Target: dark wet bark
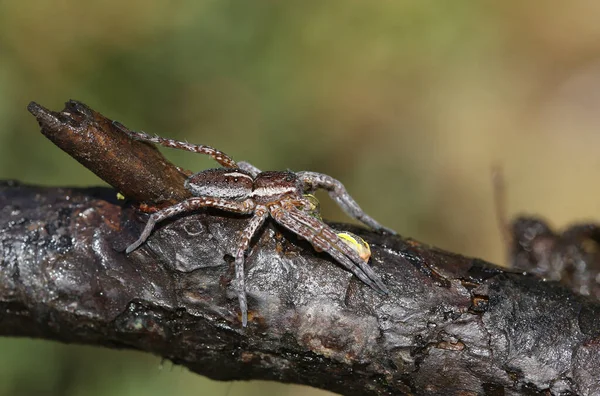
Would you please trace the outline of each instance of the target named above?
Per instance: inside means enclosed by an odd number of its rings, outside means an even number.
[[[556,282],[545,282],[524,273],[512,273],[482,261],[449,253],[406,239],[378,234],[346,225],[336,225],[362,236],[372,247],[371,263],[390,290],[388,297],[377,294],[305,242],[269,223],[250,251],[246,264],[250,317],[248,329],[241,327],[234,284],[231,252],[247,219],[210,211],[165,222],[144,245],[127,257],[122,250],[138,236],[146,217],[131,205],[116,200],[116,190],[43,188],[3,182],[0,186],[0,333],[149,351],[215,379],[262,379],[305,384],[345,394],[426,394],[499,395],[544,393],[593,395],[600,393],[600,302],[575,294]],[[77,118],[78,128],[104,130],[112,127],[97,114],[71,103],[68,116],[52,114],[39,107],[32,107],[46,131],[59,130],[70,131],[71,118]],[[132,184],[126,192],[118,177],[110,181],[120,192],[152,205],[170,201],[159,189],[145,195],[144,178],[133,168],[124,184]],[[118,155],[122,161],[138,156],[136,143],[118,143],[129,148]],[[144,155],[140,155],[141,175],[146,173]],[[160,155],[151,148],[147,155]]]

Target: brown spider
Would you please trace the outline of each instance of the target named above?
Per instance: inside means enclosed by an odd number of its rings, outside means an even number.
[[[388,290],[379,277],[373,270],[360,256],[358,252],[337,235],[335,231],[314,215],[314,203],[305,195],[324,188],[335,202],[350,216],[360,221],[375,230],[396,234],[393,230],[384,227],[364,212],[347,192],[343,184],[328,175],[312,172],[268,171],[262,172],[251,164],[243,162],[237,163],[226,154],[209,146],[197,145],[156,136],[151,136],[143,132],[131,131],[115,121],[114,125],[136,140],[154,143],[173,148],[209,155],[225,168],[204,170],[191,176],[185,182],[185,186],[195,196],[191,198],[152,214],[139,238],[126,249],[126,253],[130,253],[146,241],[157,223],[178,214],[209,207],[244,215],[252,215],[248,225],[243,232],[235,253],[235,272],[237,284],[237,290],[243,326],[247,326],[247,302],[244,281],[244,266],[245,254],[253,237],[259,230],[269,216],[279,224],[312,244],[316,251],[325,251],[348,270],[355,274],[359,279],[377,291],[387,295]]]

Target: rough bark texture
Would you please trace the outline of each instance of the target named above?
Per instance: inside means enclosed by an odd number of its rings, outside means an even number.
[[[600,394],[600,302],[577,295],[556,282],[546,282],[527,274],[513,273],[482,261],[438,250],[408,239],[377,234],[347,225],[335,225],[360,235],[372,246],[372,264],[390,290],[389,296],[381,296],[359,282],[327,256],[317,253],[306,243],[270,223],[250,250],[246,264],[250,317],[249,328],[241,328],[230,254],[247,219],[209,211],[165,222],[144,245],[127,257],[122,250],[139,236],[145,216],[130,204],[116,201],[116,190],[42,188],[7,182],[0,184],[0,333],[149,351],[215,379],[266,379],[310,385],[349,395],[387,395],[406,394],[425,395]],[[71,101],[68,117],[98,117],[86,111],[74,111]],[[138,184],[137,171],[129,174],[129,183]],[[136,200],[154,202],[136,187],[141,193]],[[71,122],[63,119],[57,129]],[[42,128],[49,128],[42,115]],[[117,180],[115,188],[124,191]]]

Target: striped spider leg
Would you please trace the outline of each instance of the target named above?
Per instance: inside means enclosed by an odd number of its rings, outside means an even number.
[[[351,247],[344,241],[340,237],[331,227],[316,218],[307,211],[301,209],[309,206],[303,200],[288,198],[269,207],[272,217],[280,224],[302,238],[308,241],[312,244],[316,251],[323,251],[327,253],[331,256],[348,270],[355,274],[360,280],[372,288],[383,294],[387,294],[388,290],[379,277],[374,271],[359,254],[356,250]]]
[[[113,121],[114,126],[128,135],[135,140],[158,144],[166,147],[188,151],[208,155],[212,157],[217,162],[222,166],[228,168],[237,168],[237,164],[230,156],[223,152],[212,147],[204,145],[198,145],[186,142],[150,135],[142,131],[134,131],[130,130],[117,121]]]
[[[359,221],[377,231],[383,231],[393,235],[398,234],[393,230],[383,226],[370,216],[363,211],[358,204],[347,191],[343,184],[339,181],[328,175],[315,172],[304,171],[296,173],[305,186],[305,193],[313,193],[318,189],[323,189],[327,191],[329,195],[347,215]]]
[[[126,251],[127,255],[136,249],[145,242],[155,228],[156,224],[164,220],[182,213],[190,212],[202,208],[214,208],[223,210],[229,212],[241,214],[252,214],[254,210],[255,206],[253,201],[249,199],[242,201],[231,201],[223,198],[203,197],[192,197],[174,205],[168,207],[155,213],[151,214],[140,237],[133,243],[127,247]]]

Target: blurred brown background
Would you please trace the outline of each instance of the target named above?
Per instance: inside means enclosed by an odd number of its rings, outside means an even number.
[[[0,1],[0,177],[47,185],[96,185],[102,182],[44,138],[25,106],[32,100],[57,111],[72,97],[135,129],[218,147],[239,160],[248,160],[263,169],[316,170],[340,179],[368,213],[400,233],[457,252],[503,263],[503,248],[494,213],[490,171],[492,165],[502,165],[507,185],[507,205],[510,216],[520,212],[540,213],[558,227],[580,219],[598,219],[600,201],[594,181],[600,167],[600,22],[600,2],[590,1],[471,2],[397,1],[287,1],[259,0],[146,2],[148,1]],[[1,339],[0,344],[0,395],[99,395],[239,395],[246,394],[315,395],[326,393],[308,388],[269,383],[215,383],[148,355],[17,339]],[[166,155],[185,168],[199,170],[215,164],[194,154],[166,151]],[[322,199],[326,219],[347,220],[330,201]]]

